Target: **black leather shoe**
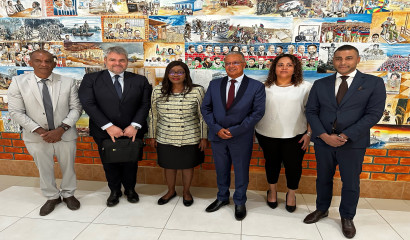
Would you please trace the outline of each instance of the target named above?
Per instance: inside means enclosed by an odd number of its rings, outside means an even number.
[[[356,231],[353,220],[351,219],[341,218],[342,228],[343,235],[347,238],[349,238],[349,239],[354,237],[356,233]]]
[[[67,205],[67,207],[71,210],[78,210],[80,207],[80,202],[73,196],[67,198],[63,198],[63,200]]]
[[[133,203],[137,203],[139,200],[139,196],[135,191],[134,189],[130,189],[132,190],[128,190],[124,191],[124,193],[127,197],[128,202]]]
[[[288,192],[286,195],[286,206],[285,207],[287,211],[291,213],[295,211],[296,209],[296,195],[295,198],[295,206],[291,206],[287,205],[287,200]]]
[[[321,219],[328,216],[328,211],[322,212],[324,211],[316,210],[315,211],[307,215],[303,221],[304,223],[309,224],[315,223],[319,221]]]
[[[245,218],[247,213],[246,210],[246,206],[244,205],[235,205],[235,216],[236,220],[240,221],[244,219]]]
[[[267,192],[267,204],[270,208],[274,209],[278,206],[278,202],[277,201],[273,202],[269,202],[268,200],[268,196],[270,191],[269,189]],[[277,192],[276,194],[276,200],[277,198]]]
[[[158,205],[163,205],[167,203],[175,197],[177,196],[176,192],[174,192],[174,193],[170,198],[166,199],[162,197],[158,200]]]
[[[119,199],[122,195],[122,192],[116,192],[112,191],[110,194],[110,195],[107,200],[107,203],[106,203],[108,207],[112,207],[118,204],[119,203]]]
[[[52,212],[57,204],[61,203],[61,199],[59,196],[59,198],[51,200],[47,200],[45,204],[41,207],[40,212],[40,216],[45,216]]]
[[[183,202],[184,206],[188,207],[192,205],[194,201],[192,195],[191,196],[192,199],[191,200],[187,200],[184,198],[183,197]]]
[[[206,212],[214,212],[218,210],[223,206],[229,204],[229,200],[225,201],[221,201],[217,199],[206,208]]]

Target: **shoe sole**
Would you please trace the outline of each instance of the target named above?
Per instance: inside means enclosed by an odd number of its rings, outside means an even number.
[[[312,224],[317,222],[321,219],[326,218],[324,217],[328,217],[328,213],[320,217],[317,221],[308,222],[302,221],[307,224]]]

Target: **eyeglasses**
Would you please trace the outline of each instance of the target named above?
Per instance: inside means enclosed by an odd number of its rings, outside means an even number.
[[[295,66],[292,64],[278,64],[277,67],[280,68],[292,68]]]
[[[185,72],[183,71],[174,72],[176,71],[171,71],[170,70],[169,75],[179,75],[180,76],[185,74]]]
[[[225,66],[228,66],[232,65],[237,66],[243,63],[244,62],[225,62]]]

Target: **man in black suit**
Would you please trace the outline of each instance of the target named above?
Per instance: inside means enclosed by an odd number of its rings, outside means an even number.
[[[111,47],[107,49],[104,60],[107,70],[88,74],[85,75],[79,89],[79,97],[83,107],[90,118],[89,126],[91,135],[97,144],[111,193],[107,201],[107,206],[111,207],[119,203],[119,198],[122,194],[121,189],[121,183],[125,190],[124,194],[127,196],[127,200],[132,203],[136,203],[139,199],[138,195],[135,191],[136,177],[138,165],[137,161],[133,162],[119,163],[105,163],[102,154],[102,144],[103,140],[111,138],[114,143],[116,138],[123,137],[131,137],[133,142],[136,138],[142,139],[147,129],[146,119],[150,108],[150,99],[152,88],[145,77],[129,72],[125,71],[128,64],[128,53],[121,47]]]
[[[386,93],[384,82],[382,78],[362,73],[355,68],[360,61],[358,49],[350,45],[343,45],[334,52],[333,63],[337,73],[315,81],[309,96],[306,109],[307,120],[311,127],[317,163],[317,174],[316,187],[317,191],[316,210],[308,215],[303,221],[308,224],[314,223],[327,216],[332,197],[333,179],[337,165],[339,165],[340,176],[343,183],[339,210],[341,218],[342,230],[345,237],[352,238],[357,234],[353,221],[355,215],[360,193],[360,176],[362,169],[362,165],[366,149],[370,144],[370,128],[376,124],[382,116],[385,107]]]

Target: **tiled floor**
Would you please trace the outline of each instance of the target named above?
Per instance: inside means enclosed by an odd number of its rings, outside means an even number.
[[[265,192],[249,191],[247,205],[248,215],[242,223],[234,219],[234,204],[221,208],[218,212],[206,213],[205,208],[214,200],[217,190],[210,188],[191,188],[195,201],[191,207],[183,206],[181,197],[177,197],[161,207],[156,204],[157,199],[165,193],[167,187],[160,185],[138,185],[136,189],[140,196],[140,202],[136,204],[128,203],[124,197],[120,199],[120,204],[112,208],[107,208],[105,202],[109,192],[105,182],[78,181],[78,189],[76,195],[82,204],[80,209],[74,212],[69,210],[64,203],[58,205],[50,215],[43,217],[39,216],[39,209],[45,201],[40,192],[38,178],[8,176],[0,175],[0,240],[47,240],[51,239],[102,240],[106,239],[159,240],[264,240],[320,239],[329,240],[345,239],[341,233],[338,209],[339,197],[334,198],[328,217],[315,224],[308,225],[303,223],[302,219],[315,208],[315,196],[308,194],[297,195],[298,210],[290,215],[284,208],[285,193],[279,193],[279,207],[273,211],[266,205]],[[355,239],[370,240],[410,240],[410,201],[361,198],[359,204],[355,221],[357,232]],[[182,188],[177,188],[179,194]]]

